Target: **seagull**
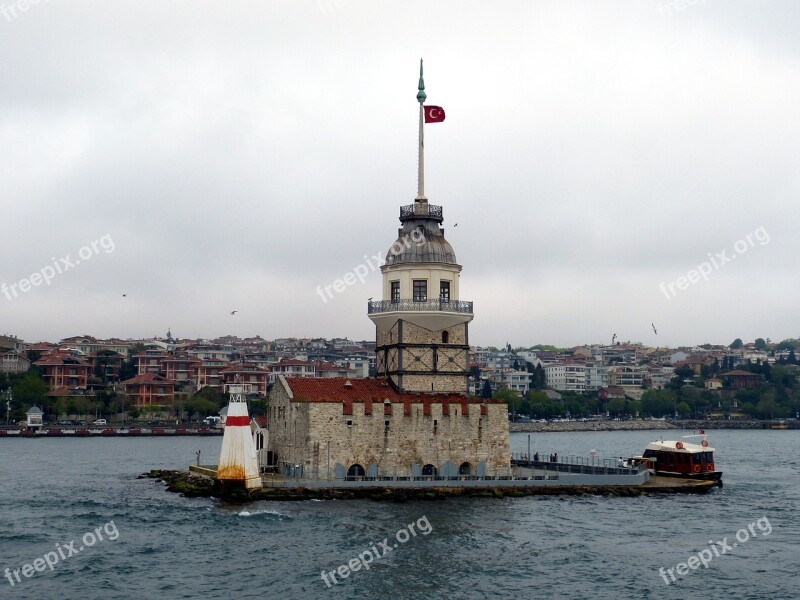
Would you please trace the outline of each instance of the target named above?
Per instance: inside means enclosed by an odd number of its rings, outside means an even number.
[[[373,299],[373,297],[369,297],[371,298],[367,298],[369,299],[367,300],[371,302]]]
[[[237,310],[233,310],[235,311],[231,311],[230,314],[233,315],[234,315],[238,312],[240,311]]]
[[[454,227],[454,228],[458,226],[458,223],[455,223],[453,227]]]
[[[128,294],[124,293],[123,292],[122,297],[126,297],[127,295]]]
[[[651,326],[655,334],[657,335],[657,333],[658,333],[656,328],[654,324],[652,323],[651,322]]]

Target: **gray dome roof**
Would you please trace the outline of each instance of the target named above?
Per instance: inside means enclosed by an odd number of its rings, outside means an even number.
[[[421,263],[458,264],[453,248],[445,238],[442,231],[435,222],[431,222],[427,219],[411,219],[403,223],[403,227],[399,231],[399,237],[386,253],[386,265],[394,265],[406,263]]]

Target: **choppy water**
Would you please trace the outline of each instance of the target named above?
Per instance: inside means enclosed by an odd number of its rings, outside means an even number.
[[[0,440],[0,570],[10,569],[14,587],[5,576],[0,581],[1,598],[348,598],[575,598],[608,599],[644,598],[675,599],[736,597],[742,599],[799,598],[798,556],[800,549],[800,460],[796,457],[800,433],[793,431],[709,432],[726,485],[708,495],[630,497],[533,497],[514,499],[465,499],[397,504],[357,501],[260,502],[244,506],[227,505],[212,499],[188,499],[165,492],[160,484],[135,477],[151,468],[186,468],[200,448],[205,462],[218,453],[221,439],[187,438]],[[532,450],[588,456],[592,448],[602,457],[640,452],[657,432],[598,432],[594,433],[531,434]],[[666,586],[657,569],[672,567],[709,547],[709,540],[735,542],[736,532],[759,519],[773,529],[769,536],[758,527],[733,549]],[[396,549],[328,589],[321,576],[376,546],[386,538]],[[53,567],[16,583],[12,572],[60,547],[66,557]],[[418,534],[398,543],[397,532],[412,522]],[[511,448],[527,450],[527,434],[513,434]],[[70,557],[64,547],[73,539],[77,550],[86,541],[95,543]]]

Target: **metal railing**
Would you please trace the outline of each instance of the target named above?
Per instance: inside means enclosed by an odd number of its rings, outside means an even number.
[[[646,467],[639,465],[632,467],[625,466],[618,467],[618,459],[604,458],[589,458],[577,456],[558,457],[557,462],[548,461],[546,456],[541,456],[539,460],[534,460],[523,453],[513,453],[512,458],[512,465],[521,467],[534,468],[563,473],[582,474],[602,474],[635,475],[646,469]]]
[[[417,203],[400,207],[400,218],[418,216],[432,216],[441,218],[443,214],[442,206],[432,205],[425,203]]]
[[[368,314],[385,312],[404,311],[435,311],[473,314],[473,301],[465,301],[431,300],[417,301],[406,299],[390,300],[370,301],[368,304]]]

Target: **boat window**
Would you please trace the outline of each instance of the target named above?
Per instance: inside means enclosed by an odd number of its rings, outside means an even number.
[[[650,458],[655,456],[655,452],[652,450],[646,449],[643,454],[643,457],[646,458]]]
[[[705,455],[705,459],[707,463],[713,463],[713,453],[711,452],[705,452],[704,455]]]

